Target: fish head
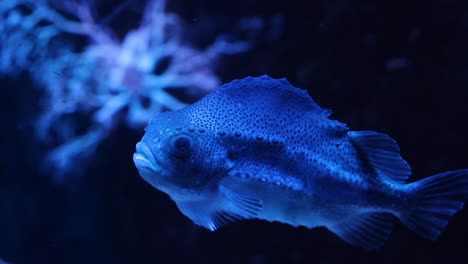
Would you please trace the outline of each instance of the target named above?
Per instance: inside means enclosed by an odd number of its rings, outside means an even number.
[[[175,200],[188,199],[187,192],[200,192],[210,186],[218,179],[227,173],[231,166],[228,161],[226,152],[213,134],[203,128],[194,126],[191,117],[187,113],[189,109],[184,108],[178,111],[159,113],[151,120],[141,141],[137,143],[133,160],[142,178],[156,188],[170,195]]]

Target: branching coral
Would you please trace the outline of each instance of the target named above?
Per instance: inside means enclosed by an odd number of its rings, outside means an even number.
[[[214,40],[212,44],[202,50],[195,49],[181,39],[184,24],[179,16],[165,11],[165,0],[150,0],[146,6],[140,26],[136,29],[128,32],[122,40],[115,37],[112,30],[96,22],[96,17],[92,11],[92,1],[68,1],[58,7],[47,1],[13,0],[0,3],[0,72],[11,75],[23,71],[28,72],[36,84],[45,91],[42,102],[44,111],[39,117],[36,128],[38,138],[56,145],[47,157],[46,164],[54,169],[55,180],[60,183],[63,179],[63,175],[82,166],[79,162],[88,159],[93,153],[101,140],[119,124],[124,123],[134,128],[143,128],[154,114],[165,109],[174,110],[182,107],[186,104],[167,91],[180,89],[189,94],[204,94],[218,87],[219,81],[213,69],[214,62],[223,54],[234,54],[247,50],[250,44],[245,41],[228,41],[227,36],[220,36]],[[69,38],[80,37],[85,39],[85,47],[78,47]],[[83,116],[89,121],[83,130],[82,122],[69,121],[78,115]]]

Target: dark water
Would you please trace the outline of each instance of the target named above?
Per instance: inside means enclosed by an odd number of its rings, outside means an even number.
[[[350,246],[324,229],[295,228],[279,223],[248,221],[231,224],[213,233],[196,226],[183,216],[168,197],[150,186],[139,177],[132,161],[135,143],[141,138],[143,131],[130,129],[122,124],[104,140],[83,176],[70,176],[64,185],[55,185],[49,176],[38,168],[47,146],[34,139],[32,123],[37,113],[41,94],[26,73],[15,77],[1,77],[1,121],[0,235],[0,257],[9,263],[253,263],[466,263],[468,259],[468,209],[455,215],[439,239],[435,242],[422,239],[398,223],[391,237],[382,249],[372,252]],[[171,1],[168,8],[194,24],[206,22],[207,32],[221,32],[240,17],[259,16],[265,19],[279,15],[283,18],[282,29],[275,38],[261,37],[249,52],[222,58],[215,70],[224,83],[236,78],[266,74],[276,77],[286,77],[296,86],[308,89],[310,94],[319,105],[333,109],[335,118],[347,124],[353,130],[372,130],[387,133],[399,142],[402,155],[413,167],[412,181],[443,171],[468,167],[468,7],[464,1],[378,1],[302,1],[296,0],[282,1],[264,0],[198,1]],[[118,31],[126,32],[125,26],[139,19],[130,13],[111,24]],[[136,9],[144,7],[144,2],[136,1],[125,8]],[[105,1],[102,11],[111,10],[117,3]],[[203,42],[203,36],[193,36],[193,42]]]

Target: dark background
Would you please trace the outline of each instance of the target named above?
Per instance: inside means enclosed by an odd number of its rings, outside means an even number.
[[[348,245],[324,229],[294,228],[283,224],[258,221],[246,221],[229,225],[213,233],[196,226],[183,216],[168,197],[150,186],[140,178],[132,162],[135,143],[141,138],[143,131],[133,131],[122,125],[103,142],[90,166],[81,177],[70,176],[64,186],[55,186],[49,176],[40,172],[38,164],[46,148],[34,139],[31,123],[37,113],[40,94],[26,74],[15,78],[1,78],[1,118],[0,257],[12,263],[266,263],[468,263],[468,209],[456,215],[436,242],[422,239],[398,223],[391,238],[381,250],[370,252]],[[170,2],[169,9],[181,15],[188,21],[187,30],[206,26],[205,34],[188,34],[193,43],[212,37],[240,18],[259,15],[266,19],[275,15],[283,16],[282,32],[276,39],[260,38],[253,49],[245,54],[223,57],[216,69],[224,82],[250,75],[270,74],[274,77],[286,77],[296,86],[307,89],[318,105],[335,110],[334,118],[346,123],[353,130],[374,130],[387,133],[399,142],[402,154],[413,167],[412,181],[443,171],[468,167],[468,4],[464,1],[447,0],[419,1],[360,1],[328,0],[312,1],[287,0],[185,1],[179,0]],[[139,19],[135,11],[144,7],[144,1],[136,1],[111,25],[123,35],[129,25],[136,26]],[[104,1],[101,12],[106,13],[118,3]],[[392,62],[404,61],[401,67],[392,67]]]

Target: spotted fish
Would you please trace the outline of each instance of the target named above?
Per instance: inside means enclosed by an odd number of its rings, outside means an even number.
[[[412,169],[401,156],[397,143],[387,135],[371,131],[350,131],[345,124],[329,119],[330,111],[319,107],[305,91],[292,86],[286,79],[274,79],[266,76],[233,80],[194,104],[178,111],[159,113],[151,120],[141,141],[137,145],[133,160],[140,174],[151,185],[170,196],[182,213],[196,224],[213,231],[228,223],[243,219],[260,219],[285,223],[294,226],[325,227],[348,243],[369,249],[379,248],[390,235],[393,217],[398,218],[406,226],[424,238],[436,239],[452,215],[461,209],[468,198],[468,169],[445,172],[416,182],[406,183]]]

